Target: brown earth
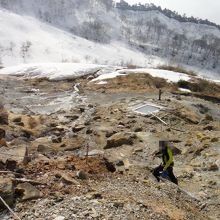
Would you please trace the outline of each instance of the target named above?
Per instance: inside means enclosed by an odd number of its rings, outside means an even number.
[[[71,81],[50,82],[46,80],[24,80],[13,78],[1,78],[0,90],[4,88],[2,98],[5,105],[4,112],[4,118],[8,113],[8,124],[0,125],[6,134],[4,138],[8,149],[12,149],[16,147],[27,148],[28,152],[23,159],[28,159],[28,165],[18,164],[14,167],[12,163],[4,163],[0,165],[1,171],[8,171],[1,174],[4,178],[12,178],[16,187],[20,182],[20,178],[32,180],[31,184],[43,194],[40,198],[29,201],[22,201],[20,191],[15,193],[16,203],[13,210],[23,219],[54,219],[58,216],[62,216],[66,219],[197,219],[218,219],[220,199],[219,190],[219,161],[220,119],[219,104],[193,97],[171,94],[175,91],[176,85],[171,85],[160,79],[155,79],[148,75],[139,74],[118,77],[109,81],[104,85],[91,84],[88,79],[82,79]],[[178,150],[174,158],[175,162],[174,171],[179,181],[179,187],[169,182],[156,182],[150,171],[162,161],[154,155],[158,150],[158,141],[162,138],[169,139]],[[74,96],[69,109],[61,108],[53,111],[46,106],[51,103],[61,101],[55,98],[61,94],[63,100],[74,93],[74,85],[80,82],[83,89],[79,97]],[[133,108],[145,102],[151,102],[165,108],[155,115],[163,120],[166,125],[153,115],[141,115],[134,112]],[[158,100],[158,88],[163,89],[162,100]],[[48,114],[39,114],[36,109],[38,105]],[[4,212],[1,218],[8,219],[13,219],[9,214]]]

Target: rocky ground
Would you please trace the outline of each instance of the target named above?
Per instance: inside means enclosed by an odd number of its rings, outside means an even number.
[[[37,79],[27,80],[11,77],[1,76],[0,91],[1,102],[0,109],[0,195],[10,205],[17,216],[21,219],[55,220],[68,219],[171,219],[220,219],[220,174],[219,170],[220,114],[218,99],[207,100],[207,96],[200,94],[200,98],[179,93],[176,86],[146,75],[138,74],[117,77],[108,81],[108,84],[96,84],[85,78],[69,81],[50,82],[45,79]],[[174,172],[178,178],[179,186],[166,181],[158,183],[151,174],[151,170],[162,161],[156,155],[159,140],[164,138],[169,139],[173,145],[175,166]],[[134,108],[148,102],[159,105],[164,108],[154,116],[134,113]],[[15,219],[6,209],[4,205],[0,203],[2,210],[0,216],[4,220]],[[162,100],[158,101],[158,89],[163,85]],[[75,86],[80,83],[80,88],[76,91]]]

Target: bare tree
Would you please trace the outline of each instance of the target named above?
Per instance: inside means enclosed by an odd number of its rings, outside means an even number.
[[[21,50],[20,48],[21,57],[22,57],[24,63],[25,63],[27,58],[29,55],[29,51],[32,44],[30,41],[28,41],[24,42],[21,46]]]

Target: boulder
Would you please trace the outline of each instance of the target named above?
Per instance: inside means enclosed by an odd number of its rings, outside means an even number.
[[[13,160],[17,162],[19,164],[24,163],[22,164],[27,164],[29,160],[27,148],[26,146],[18,146],[20,147],[16,147],[10,148],[2,147],[1,149],[0,160],[6,163],[7,160]]]
[[[16,122],[15,124],[18,126],[24,127],[24,123],[22,122]]]
[[[41,198],[43,196],[41,192],[35,187],[29,183],[20,183],[22,184],[18,184],[18,186],[16,188],[16,193],[19,193],[17,194],[22,195],[21,201],[22,199],[22,201],[36,199]]]
[[[106,145],[107,144],[107,140],[106,135],[104,132],[100,131],[95,131],[94,134],[95,134],[94,139],[95,137],[95,142],[98,147],[102,147]]]
[[[32,135],[33,137],[34,135],[34,134],[32,130],[28,129],[22,129],[21,133],[21,137],[26,137],[24,138],[30,139]]]
[[[12,206],[14,203],[14,186],[13,181],[9,178],[7,178],[0,176],[0,195],[6,203],[10,206]],[[6,208],[4,204],[0,201],[0,209],[4,209]]]
[[[7,170],[14,171],[17,167],[17,162],[14,160],[8,159],[7,158],[6,163],[5,165]]]
[[[81,170],[79,171],[78,171],[76,175],[78,179],[84,180],[88,178],[88,177],[87,173]]]
[[[5,138],[6,134],[5,130],[2,128],[0,128],[0,139]]]
[[[61,143],[62,141],[62,137],[59,136],[59,137],[55,135],[51,136],[51,139],[52,143]]]
[[[76,126],[72,127],[72,131],[74,132],[78,132],[82,130],[87,126],[84,125],[74,125]]]
[[[205,120],[208,121],[213,121],[213,117],[211,115],[207,114],[205,116]]]
[[[202,151],[209,147],[209,144],[206,143],[200,146],[195,149],[194,150],[194,154],[193,152],[194,158],[198,156],[200,156]]]
[[[102,125],[98,127],[96,127],[95,132],[95,133],[99,134],[100,133],[104,133],[107,138],[111,137],[112,135],[116,133],[115,129],[111,126],[108,126]]]
[[[203,130],[207,130],[210,131],[215,130],[214,126],[209,124],[205,126],[204,125]]]
[[[105,165],[108,171],[113,173],[114,172],[116,171],[115,165],[106,158],[103,158],[104,162]]]
[[[98,199],[102,199],[103,197],[101,193],[94,191],[96,192],[92,192],[86,195],[86,196],[89,200],[93,200],[93,199],[97,200]]]
[[[210,137],[203,133],[199,132],[196,134],[197,139],[201,142],[205,141],[210,139]]]
[[[79,115],[65,115],[64,117],[68,119],[69,119],[70,122],[73,121],[77,120],[79,117]]]
[[[141,127],[135,127],[134,130],[134,132],[142,132],[143,130],[143,128]]]
[[[5,168],[5,163],[3,163],[0,159],[0,170],[4,170]]]
[[[177,114],[180,117],[186,121],[194,124],[198,124],[200,121],[200,116],[195,112],[189,108],[183,107],[185,108],[181,108]]]
[[[59,177],[63,182],[67,184],[79,185],[81,184],[70,175],[70,174],[62,172],[60,172],[55,175],[58,179]]]
[[[118,166],[124,166],[124,161],[122,160],[117,160],[116,162],[115,160],[115,165]]]
[[[21,116],[17,116],[11,119],[11,121],[15,123],[20,123],[22,120]]]
[[[95,121],[101,120],[101,117],[99,116],[94,116],[93,119]]]
[[[82,147],[85,146],[86,142],[86,139],[82,136],[77,135],[79,136],[72,138],[68,139],[64,139],[62,144],[60,146],[59,144],[58,150],[67,151],[73,151]]]
[[[217,164],[213,162],[213,163],[208,164],[207,170],[210,171],[218,171],[219,169]]]
[[[55,152],[55,149],[53,148],[53,144],[51,140],[48,140],[50,139],[46,136],[47,137],[42,137],[35,140],[31,143],[31,148],[36,149],[38,152],[43,153]]]
[[[6,110],[5,110],[3,105],[0,103],[0,124],[3,125],[8,125],[8,114]]]
[[[43,161],[44,162],[48,162],[51,160],[49,158],[42,154],[38,154],[36,158],[35,157],[35,162]]]
[[[23,115],[22,117],[22,121],[24,122],[25,127],[32,130],[36,128],[40,125],[43,124],[44,119],[43,118],[41,115],[39,116],[36,115],[36,116]]]
[[[123,160],[125,169],[128,170],[130,168],[131,164],[128,158],[126,158]]]
[[[37,147],[37,151],[40,153],[48,153],[55,152],[55,151],[51,146],[47,145],[39,144]]]
[[[218,137],[213,137],[211,140],[211,142],[218,142],[219,141]]]
[[[181,178],[191,179],[194,175],[194,170],[192,166],[186,166],[185,168],[180,171],[180,173],[178,173],[178,177]]]
[[[7,147],[7,143],[6,143],[5,139],[0,139],[0,147]]]
[[[171,146],[171,147],[173,155],[177,155],[182,153],[182,151],[176,147],[172,145]]]
[[[128,133],[117,133],[115,134],[109,138],[107,139],[107,143],[104,147],[104,149],[106,149],[118,147],[124,145],[133,145],[133,140],[136,136],[134,134]]]
[[[24,137],[17,137],[19,138],[14,139],[16,138],[12,139],[12,141],[10,141],[10,145],[13,146],[27,145],[27,144],[29,141],[30,140]]]

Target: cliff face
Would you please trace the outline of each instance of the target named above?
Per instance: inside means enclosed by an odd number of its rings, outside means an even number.
[[[26,15],[34,17],[55,27],[66,31],[70,34],[79,36],[93,42],[104,44],[106,46],[115,41],[124,44],[133,50],[136,50],[148,56],[148,59],[152,59],[159,58],[170,64],[171,63],[193,66],[200,70],[204,69],[219,73],[220,67],[220,31],[217,27],[201,24],[197,24],[189,22],[180,22],[172,18],[169,18],[162,13],[156,10],[148,11],[138,11],[115,8],[110,1],[102,0],[64,0],[60,1],[44,0],[1,0],[0,5],[1,7],[23,16]]]

